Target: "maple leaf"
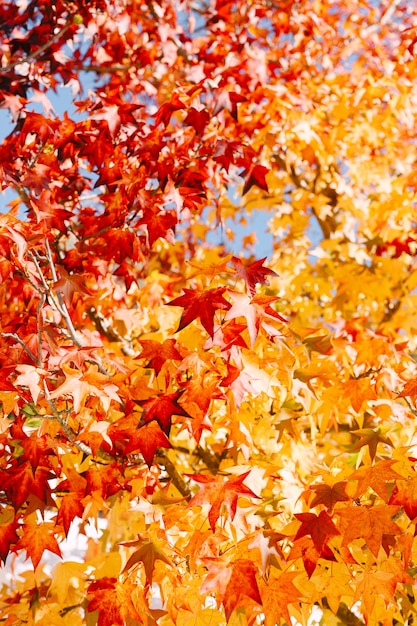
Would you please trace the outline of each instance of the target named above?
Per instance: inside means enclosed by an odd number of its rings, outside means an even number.
[[[249,348],[241,335],[241,333],[248,327],[244,324],[238,323],[234,320],[232,320],[227,323],[223,324],[214,334],[213,338],[209,338],[205,344],[205,349],[209,349],[211,347],[216,345],[220,347],[222,351],[229,351],[233,346],[237,346],[245,348]]]
[[[264,166],[258,164],[251,167],[247,173],[242,193],[244,195],[255,185],[261,189],[269,193],[268,186],[266,180],[266,174],[268,174],[270,170]]]
[[[169,435],[172,422],[172,418],[174,415],[186,417],[190,418],[191,417],[178,402],[183,393],[183,389],[179,391],[169,394],[162,394],[156,397],[141,401],[135,401],[136,403],[141,405],[144,409],[141,420],[140,425],[149,423],[153,420],[156,420],[164,432]]]
[[[311,485],[305,493],[308,494],[312,492],[315,494],[313,499],[310,504],[310,508],[313,508],[318,505],[322,504],[328,508],[330,512],[333,511],[334,505],[338,502],[349,501],[350,497],[346,493],[347,481],[340,481],[331,486],[326,484]]]
[[[244,264],[239,258],[232,256],[232,262],[239,277],[243,279],[245,282],[247,290],[252,297],[256,292],[256,284],[268,285],[269,284],[267,276],[277,276],[276,272],[265,267],[263,265],[267,257],[258,260],[249,265]]]
[[[402,390],[398,395],[398,397],[407,397],[407,396],[411,398],[413,402],[416,402],[417,398],[417,377],[406,382]]]
[[[381,443],[389,445],[393,448],[393,443],[383,432],[381,428],[374,429],[370,428],[363,428],[365,429],[354,430],[350,432],[361,438],[350,449],[354,451],[359,449],[364,446],[369,446],[369,453],[372,460],[375,458],[378,443]]]
[[[304,536],[296,540],[295,540],[288,556],[288,560],[294,560],[302,557],[304,567],[310,579],[316,568],[320,558],[331,561],[337,561],[332,551],[327,544],[324,544],[321,550],[316,546],[313,540],[310,536]]]
[[[389,497],[390,485],[395,480],[403,478],[402,476],[395,471],[392,467],[398,461],[386,459],[379,461],[374,466],[362,467],[349,476],[349,480],[357,480],[358,484],[355,498],[360,497],[370,486],[384,501]]]
[[[60,279],[52,285],[56,291],[62,293],[64,297],[66,304],[71,305],[73,294],[77,292],[87,295],[93,295],[93,292],[86,287],[85,282],[86,277],[82,275],[68,274],[64,267],[57,265],[60,275]]]
[[[372,613],[375,605],[375,601],[377,597],[383,597],[387,605],[390,602],[397,585],[397,579],[393,573],[384,571],[375,571],[365,570],[359,577],[356,588],[356,592],[354,598],[356,601],[360,598],[369,613]]]
[[[21,373],[15,378],[14,384],[18,386],[27,386],[31,394],[34,403],[37,404],[38,399],[41,392],[41,377],[47,375],[47,371],[41,369],[27,364],[19,364],[15,369]]]
[[[156,540],[151,539],[138,535],[137,539],[133,541],[123,542],[120,545],[137,548],[127,561],[122,573],[126,572],[136,564],[140,562],[143,564],[146,576],[147,583],[152,585],[152,578],[156,560],[160,560],[173,567],[173,563],[166,555]]]
[[[402,529],[391,519],[399,512],[400,507],[388,505],[377,505],[372,507],[364,506],[353,507],[336,510],[336,514],[340,517],[341,524],[340,529],[343,536],[342,545],[347,545],[356,538],[364,538],[373,555],[377,557],[384,535],[391,535],[402,534]]]
[[[186,119],[184,120],[184,124],[188,124],[192,126],[200,136],[210,120],[210,116],[207,110],[203,109],[202,110],[198,110],[193,107],[190,107]]]
[[[213,111],[213,116],[215,116],[223,110],[226,109],[230,114],[236,122],[238,118],[238,113],[237,104],[246,101],[246,98],[240,94],[232,91],[220,90],[217,97]]]
[[[253,562],[247,559],[239,559],[233,562],[231,566],[232,570],[231,575],[224,594],[223,603],[227,622],[229,621],[233,611],[239,608],[246,608],[248,611],[248,598],[256,603],[261,604],[261,599],[256,578],[257,573],[257,569]]]
[[[65,375],[65,381],[48,395],[52,399],[56,399],[66,395],[72,395],[74,403],[74,411],[78,413],[84,404],[87,398],[91,395],[99,397],[102,403],[104,402],[105,406],[109,406],[111,398],[117,402],[121,402],[120,398],[116,393],[118,389],[114,384],[108,382],[109,380],[108,376],[100,374],[96,365],[91,364],[86,372],[71,368],[65,364],[62,364],[62,369]]]
[[[18,542],[19,538],[16,532],[19,526],[15,517],[13,509],[6,507],[2,507],[0,510],[0,558],[4,563],[11,547]]]
[[[370,378],[361,378],[357,379],[353,379],[349,380],[344,383],[344,394],[349,400],[353,408],[357,412],[359,412],[364,402],[372,401],[377,399],[377,395],[375,390],[369,379]]]
[[[134,590],[134,586],[132,583],[124,584],[120,583],[116,578],[104,577],[99,580],[92,582],[89,586],[87,591],[91,599],[87,606],[88,612],[98,611],[97,626],[112,626],[126,624],[126,618],[132,618],[141,622],[141,617],[137,612],[133,604],[131,595]]]
[[[225,320],[229,320],[241,317],[245,317],[252,347],[253,347],[262,324],[271,335],[278,335],[280,332],[273,327],[267,322],[277,320],[286,324],[286,320],[275,311],[270,305],[279,299],[275,297],[263,296],[255,296],[251,298],[248,295],[229,290],[228,293],[233,300],[233,304],[226,314]]]
[[[402,506],[409,519],[413,521],[417,516],[417,477],[415,476],[407,480],[397,480],[391,496],[389,500],[389,505],[398,505]]]
[[[150,468],[158,447],[166,448],[170,448],[171,445],[165,433],[156,421],[152,421],[129,433],[129,437],[128,442],[124,449],[124,454],[128,454],[133,452],[139,450],[148,466]]]
[[[30,461],[26,461],[19,466],[7,469],[7,471],[3,469],[0,472],[2,488],[6,493],[10,501],[17,510],[26,501],[33,489],[35,479],[33,470]]]
[[[230,303],[224,299],[223,294],[226,290],[225,288],[218,288],[202,291],[184,288],[184,294],[166,304],[173,306],[185,307],[181,319],[177,331],[181,330],[194,320],[200,318],[202,324],[205,329],[212,338],[214,334],[214,317],[216,310],[229,310],[231,307]]]
[[[225,273],[231,275],[235,273],[234,269],[227,266],[229,262],[234,256],[231,254],[221,258],[216,262],[208,263],[210,262],[198,262],[194,260],[188,261],[187,264],[195,270],[190,274],[189,279],[193,278],[197,276],[202,275],[207,276],[211,281],[216,278],[222,273]]]
[[[287,624],[291,624],[292,622],[289,612],[289,605],[293,604],[297,604],[303,600],[303,595],[295,585],[294,580],[299,576],[299,572],[284,572],[277,576],[270,577],[267,584],[263,584],[260,588],[260,592],[265,620],[265,626],[274,626],[281,623],[281,618],[285,620]]]
[[[144,211],[144,217],[137,222],[137,226],[144,225],[146,228],[148,235],[149,246],[152,247],[155,242],[161,237],[169,241],[173,242],[175,230],[178,221],[177,216],[173,211],[161,211],[156,209],[148,210]]]
[[[170,121],[172,114],[176,111],[181,110],[185,108],[185,104],[182,102],[177,94],[173,94],[170,101],[166,102],[160,107],[155,116],[155,126],[158,126],[161,122],[166,128]]]
[[[294,539],[295,541],[298,539],[307,535],[311,536],[313,542],[318,551],[321,552],[327,543],[334,537],[340,534],[335,525],[330,517],[325,511],[321,511],[319,515],[312,513],[307,513],[295,514],[296,519],[301,522],[301,526],[298,530]]]
[[[35,569],[39,564],[45,550],[49,550],[60,557],[62,556],[60,548],[54,535],[57,529],[53,523],[48,522],[34,523],[28,522],[22,526],[22,535],[16,546],[16,550],[25,549],[32,562]]]
[[[87,484],[87,480],[71,467],[66,470],[67,478],[59,483],[54,491],[59,494],[64,493],[59,505],[59,509],[57,519],[57,523],[62,524],[66,535],[68,534],[71,524],[75,517],[82,518],[84,508],[81,502],[86,493]]]
[[[166,339],[162,344],[156,341],[148,340],[140,340],[139,342],[142,347],[142,352],[136,358],[146,359],[147,361],[146,367],[152,367],[158,375],[164,365],[168,360],[181,361],[182,357],[176,348],[176,341],[173,339]]]
[[[210,508],[208,516],[210,526],[214,532],[216,523],[221,513],[222,506],[224,504],[232,520],[234,519],[237,508],[238,498],[240,495],[255,498],[259,497],[249,488],[242,482],[249,476],[250,470],[241,475],[233,477],[226,481],[218,477],[211,477],[203,475],[196,475],[190,474],[188,477],[201,485],[197,494],[189,501],[188,506],[203,505],[209,504]]]

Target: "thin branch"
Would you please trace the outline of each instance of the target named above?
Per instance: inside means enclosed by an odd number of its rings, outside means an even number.
[[[17,61],[11,63],[5,66],[0,68],[0,73],[4,73],[8,72],[12,70],[16,67],[25,63],[28,63],[33,60],[37,58],[44,52],[49,48],[62,36],[68,31],[70,27],[74,25],[74,21],[69,21],[63,28],[54,35],[53,35],[51,39],[33,52],[29,54],[25,57]]]
[[[4,337],[8,337],[12,338],[23,347],[24,350],[33,361],[38,365],[38,359],[33,353],[30,349],[20,337],[15,333],[6,333],[2,332],[1,331],[0,336]]]
[[[122,344],[122,352],[128,356],[135,356],[135,351],[131,345],[123,338],[111,324],[109,320],[99,313],[95,307],[91,306],[87,311],[88,316],[93,322],[100,333],[107,338],[109,342],[117,342]]]
[[[220,463],[220,459],[209,449],[204,449],[201,445],[197,445],[196,450],[197,455],[198,455],[212,474],[217,475]]]
[[[174,485],[183,496],[187,498],[191,497],[191,492],[187,484],[181,474],[179,473],[174,464],[169,458],[167,454],[163,448],[159,448],[155,459],[159,464],[163,465],[165,469],[172,481]]]
[[[83,347],[83,343],[80,339],[73,325],[72,321],[65,303],[61,292],[57,290],[58,305],[57,307],[59,311],[64,318],[68,331],[75,346],[79,348]],[[58,282],[58,278],[52,256],[52,253],[50,248],[48,239],[46,237],[45,244],[47,252],[46,256],[51,271],[53,282]]]
[[[343,622],[346,626],[365,626],[365,623],[347,607],[348,606],[341,601],[338,610],[336,614],[337,618]],[[329,606],[328,602],[326,598],[324,598],[322,603],[324,608],[331,610]]]
[[[52,400],[45,380],[44,381],[44,387],[45,397],[51,410],[52,415],[36,413],[37,417],[58,422],[69,442],[86,455],[94,457],[93,451],[87,444],[77,441],[77,435],[76,433],[62,416],[62,414],[56,408]],[[112,456],[101,450],[98,450],[97,455],[107,461],[112,460]]]
[[[42,330],[42,308],[45,302],[46,298],[45,294],[41,293],[40,300],[37,309],[37,317],[38,339],[38,367],[42,367],[42,344],[43,342],[41,328]]]
[[[326,187],[322,189],[317,189],[317,185],[320,174],[320,165],[318,166],[318,170],[312,186],[308,185],[297,173],[293,165],[288,166],[286,162],[280,154],[275,154],[274,158],[282,170],[286,171],[294,185],[298,188],[316,195],[323,195],[330,199],[330,204],[334,209],[337,204],[338,196],[336,191],[330,187]],[[324,239],[328,239],[337,227],[336,221],[332,215],[329,215],[324,219],[320,217],[316,209],[312,206],[312,213],[319,225],[323,235]]]

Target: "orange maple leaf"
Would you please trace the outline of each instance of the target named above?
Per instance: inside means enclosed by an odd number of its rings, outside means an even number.
[[[52,523],[46,521],[41,523],[28,523],[23,525],[21,537],[16,545],[16,550],[25,549],[32,562],[35,570],[39,563],[45,550],[49,550],[60,557],[62,556],[60,549],[54,534],[59,529]]]
[[[349,501],[350,497],[346,493],[347,481],[340,481],[331,486],[326,484],[311,485],[304,493],[305,494],[315,493],[314,497],[309,506],[312,508],[322,504],[331,512],[337,502]]]
[[[398,461],[385,459],[387,460],[381,460],[373,466],[361,467],[349,476],[349,480],[357,480],[358,484],[355,496],[356,499],[360,496],[370,487],[384,500],[388,499],[390,486],[392,487],[393,480],[404,478],[391,467]]]
[[[64,297],[66,304],[71,305],[73,294],[77,292],[87,295],[93,295],[92,291],[85,286],[85,276],[80,274],[69,274],[64,267],[57,265],[60,275],[60,279],[52,285],[55,291],[61,293]]]
[[[181,361],[182,357],[176,348],[176,341],[173,339],[167,339],[162,343],[151,340],[140,340],[139,342],[142,347],[142,352],[135,358],[146,359],[147,362],[146,367],[153,368],[158,375],[163,366],[168,360]]]
[[[210,510],[208,516],[209,522],[212,529],[214,531],[217,519],[219,518],[223,504],[227,509],[232,520],[236,513],[237,507],[237,503],[239,495],[244,495],[255,498],[259,497],[242,482],[250,475],[250,470],[239,476],[235,476],[226,481],[219,477],[211,477],[203,475],[188,475],[188,477],[202,485],[198,493],[189,501],[189,506],[210,504]]]
[[[287,572],[282,573],[278,576],[269,579],[267,584],[263,584],[260,589],[263,611],[265,615],[265,626],[274,626],[281,623],[281,618],[285,620],[288,625],[292,623],[289,611],[289,605],[297,603],[303,600],[303,595],[294,584],[294,580],[299,576],[299,572]]]
[[[364,506],[356,506],[337,510],[336,513],[340,518],[340,528],[343,535],[342,545],[346,546],[355,539],[362,538],[364,539],[373,555],[377,557],[383,539],[385,535],[394,535],[401,534],[403,531],[392,519],[399,511],[401,507],[388,505],[377,505],[372,507]]]
[[[139,562],[143,563],[147,582],[151,585],[153,572],[156,560],[160,560],[171,566],[173,566],[171,559],[169,559],[158,544],[158,543],[151,539],[139,535],[137,540],[126,542],[122,542],[120,545],[137,548],[127,561],[122,573],[126,572]]]
[[[88,594],[91,598],[87,608],[88,612],[98,611],[97,626],[113,626],[126,624],[126,618],[132,618],[142,624],[141,617],[137,612],[132,601],[131,596],[136,586],[128,582],[121,583],[115,578],[104,577],[90,584],[88,588]]]
[[[223,603],[227,622],[235,609],[242,608],[248,608],[248,598],[256,603],[261,604],[261,599],[256,578],[257,573],[257,569],[253,562],[247,559],[239,559],[231,564],[232,572],[224,594]]]

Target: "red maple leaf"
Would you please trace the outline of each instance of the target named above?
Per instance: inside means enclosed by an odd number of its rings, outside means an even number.
[[[28,461],[15,468],[9,468],[6,470],[1,470],[0,474],[2,489],[6,492],[8,499],[17,510],[27,499],[33,488],[35,479],[32,467],[30,462]]]
[[[11,546],[17,543],[19,538],[16,532],[18,527],[12,507],[3,507],[0,511],[0,560],[5,561]]]
[[[178,402],[179,399],[183,393],[183,390],[169,394],[162,394],[156,397],[143,401],[135,401],[136,403],[141,405],[144,409],[139,426],[143,424],[146,424],[154,420],[158,423],[163,431],[169,435],[173,415],[182,416],[190,418],[191,417]]]
[[[201,134],[204,130],[206,126],[210,119],[209,113],[204,109],[199,111],[193,107],[191,107],[183,124],[188,124],[194,128],[198,134]]]
[[[296,540],[307,535],[311,537],[315,546],[320,553],[321,553],[331,538],[340,534],[329,515],[323,510],[318,516],[313,513],[307,513],[295,514],[295,516],[302,524],[293,540]]]
[[[157,239],[161,237],[166,239],[169,241],[173,240],[174,231],[178,220],[176,214],[171,211],[159,211],[154,209],[152,210],[146,210],[142,219],[137,222],[137,225],[145,225],[148,233],[149,246],[152,246]]]
[[[394,488],[391,496],[389,502],[390,505],[399,505],[403,506],[405,512],[410,519],[414,521],[417,516],[417,477],[415,476],[406,480],[399,480]]]
[[[269,192],[266,180],[266,175],[270,170],[264,166],[260,165],[256,165],[250,168],[245,179],[242,195],[244,195],[255,185],[261,189],[269,193]]]
[[[245,281],[247,289],[250,295],[254,295],[256,291],[255,287],[257,283],[267,285],[269,284],[267,276],[278,276],[274,271],[263,266],[266,257],[256,261],[249,265],[245,265],[240,259],[234,256],[232,258],[232,262],[239,277]]]
[[[225,288],[218,288],[202,291],[184,288],[185,293],[167,304],[171,306],[177,306],[184,307],[184,311],[181,317],[180,323],[178,327],[178,331],[183,329],[195,319],[200,318],[202,325],[212,338],[214,334],[214,317],[216,310],[229,310],[231,307],[230,303],[224,299],[223,294],[226,290]]]
[[[64,494],[60,503],[57,519],[57,523],[62,525],[66,534],[68,534],[71,524],[75,517],[82,517],[84,510],[83,505],[81,501],[86,494],[87,480],[72,468],[66,469],[67,478],[60,482],[54,491],[59,494]]]
[[[164,103],[159,109],[155,116],[155,124],[156,128],[161,122],[165,127],[169,124],[171,116],[174,112],[185,108],[184,103],[180,100],[178,95],[174,94],[169,102]]]
[[[124,451],[125,455],[131,453],[137,450],[139,450],[149,468],[150,467],[156,452],[159,447],[167,448],[171,447],[169,440],[156,421],[151,421],[151,422],[141,427],[134,431],[129,433],[129,439]]]

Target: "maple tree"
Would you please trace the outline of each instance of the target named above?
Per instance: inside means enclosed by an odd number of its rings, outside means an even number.
[[[417,8],[413,2],[380,0],[318,1],[161,0],[1,1],[0,105],[9,122],[0,147],[0,185],[8,206],[0,218],[0,560],[2,564],[0,619],[7,626],[19,624],[124,625],[307,624],[313,615],[324,624],[409,624],[416,620],[415,585],[417,570],[416,340],[417,232],[416,122]],[[253,234],[241,237],[240,252],[232,242],[250,217],[265,214],[273,244],[269,253]],[[49,100],[65,86],[71,110],[57,115]],[[65,553],[66,540],[74,533],[84,538],[82,559]]]

